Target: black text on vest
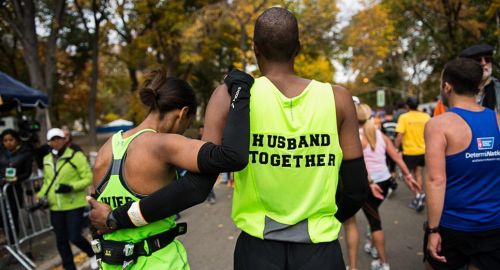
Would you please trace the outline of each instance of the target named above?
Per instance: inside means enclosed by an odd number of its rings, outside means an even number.
[[[104,203],[110,205],[112,209],[119,207],[130,201],[134,201],[133,200],[131,197],[125,196],[108,196],[104,197],[100,197],[99,199]]]
[[[319,149],[327,147],[331,147],[331,136],[328,134],[314,134],[302,135],[297,137],[289,138],[280,135],[260,134],[252,134],[252,140],[251,145],[253,148],[249,152],[249,162],[256,164],[269,165],[276,167],[288,167],[292,168],[311,167],[335,166],[335,155],[331,153],[322,153],[314,154],[314,148]],[[265,151],[258,151],[253,149],[261,147],[267,149],[277,149],[280,154],[276,153],[269,153]],[[304,155],[300,149],[310,148],[313,151],[308,151]]]

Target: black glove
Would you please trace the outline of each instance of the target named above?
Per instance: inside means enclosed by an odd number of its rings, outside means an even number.
[[[68,193],[72,191],[73,191],[73,187],[70,185],[64,184],[60,184],[58,188],[55,191],[55,193]]]

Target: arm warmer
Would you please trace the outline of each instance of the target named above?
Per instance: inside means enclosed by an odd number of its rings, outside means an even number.
[[[197,161],[201,173],[218,173],[226,171],[239,171],[246,167],[248,160],[250,129],[249,111],[250,89],[254,81],[252,77],[245,73],[238,70],[232,70],[226,77],[224,81],[228,87],[229,93],[231,97],[231,102],[227,120],[223,134],[221,146],[209,142],[203,145],[199,151]]]
[[[166,186],[140,201],[140,207],[143,218],[149,223],[165,218],[202,202],[206,199],[214,184],[219,173],[225,171],[238,171],[244,168],[248,161],[249,137],[249,109],[250,89],[253,83],[253,78],[247,74],[233,69],[225,79],[231,98],[231,102],[227,121],[223,134],[222,145],[216,145],[212,143],[205,143],[199,151],[197,161],[201,174],[188,172],[181,178]],[[136,226],[131,222],[127,212],[130,207],[130,202],[113,210],[113,215],[117,220],[119,228],[132,228]]]
[[[142,215],[147,222],[150,223],[173,215],[193,206],[203,202],[207,197],[213,186],[217,178],[218,174],[199,174],[187,172],[184,176],[150,195],[140,201],[140,207]],[[131,221],[127,212],[133,202],[129,202],[113,210],[113,215],[118,223],[118,228],[134,228],[135,226]]]
[[[364,203],[368,195],[369,189],[366,166],[362,157],[351,160],[344,160],[341,165],[340,170],[339,189],[338,187],[336,198],[338,209],[335,216],[340,222],[343,222],[354,215],[361,207]]]

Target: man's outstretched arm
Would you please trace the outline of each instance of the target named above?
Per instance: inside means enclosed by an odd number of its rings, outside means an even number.
[[[159,220],[180,212],[188,208],[203,202],[207,197],[217,179],[218,173],[193,173],[187,172],[185,176],[171,184],[143,199],[140,203],[140,211],[145,220],[149,223]],[[249,105],[247,100],[245,106],[237,106],[236,109],[243,110],[238,113],[229,112],[231,98],[228,94],[228,88],[224,83],[216,88],[210,99],[206,109],[204,131],[202,136],[202,140],[218,145],[223,145],[228,142],[222,141],[233,139],[237,136],[241,136],[241,131],[246,130],[245,136],[246,146],[240,147],[240,152],[245,152],[248,159],[249,125]],[[198,162],[201,170],[203,172],[203,168],[211,168],[216,167],[220,168],[225,165],[220,162],[216,162],[217,166],[209,166],[206,159],[199,158]],[[125,222],[129,221],[129,214],[122,211],[120,219]],[[127,223],[121,225],[124,227],[131,227],[143,224],[135,224]],[[205,158],[208,156],[215,160],[210,153],[201,153]],[[160,202],[169,201],[168,207],[165,203],[158,204]],[[158,205],[163,205],[159,210]],[[204,151],[203,147],[200,152]]]
[[[336,196],[338,209],[335,216],[340,222],[342,222],[354,215],[361,207],[365,201],[369,192],[369,188],[366,167],[363,159],[361,143],[359,138],[358,123],[355,109],[351,94],[345,89],[334,85],[334,91],[337,116],[337,121],[340,145],[343,152],[343,160],[340,168],[339,179],[339,185],[341,188],[337,190]]]
[[[133,205],[129,203],[114,210],[112,217],[117,220],[118,228],[127,228],[139,226],[165,218],[204,201],[214,184],[218,174],[197,174],[188,172],[185,176],[169,185],[152,194],[148,197]],[[214,91],[207,107],[205,119],[205,127],[202,140],[217,144],[232,142],[222,142],[224,136],[227,140],[234,139],[236,136],[235,130],[245,130],[245,136],[238,135],[240,140],[246,144],[246,147],[240,146],[236,148],[241,149],[246,149],[245,157],[248,158],[249,114],[249,99],[237,100],[236,106],[231,106],[231,114],[229,103],[236,101],[234,92],[231,97],[228,94],[228,88],[224,83]],[[109,231],[106,224],[106,220],[110,211],[109,206],[98,203],[93,199],[89,201],[95,209],[91,213],[92,224],[101,232],[105,232]],[[131,210],[139,213],[143,221],[138,223],[131,220]],[[210,163],[204,164],[200,164],[200,168],[205,167],[212,169],[222,163],[218,162],[214,166]],[[216,151],[209,151],[208,155],[219,155],[220,153]],[[239,98],[244,97],[243,93],[239,93]],[[226,127],[226,121],[231,128]],[[159,203],[166,201],[170,203]],[[204,161],[199,159],[199,163]],[[161,208],[157,207],[161,204]]]

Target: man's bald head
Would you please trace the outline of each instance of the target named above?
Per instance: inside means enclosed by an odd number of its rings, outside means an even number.
[[[279,62],[287,62],[293,59],[298,52],[300,47],[298,27],[297,21],[294,15],[289,11],[283,8],[273,7],[263,12],[256,20],[254,32],[254,43],[257,48],[259,53],[263,55],[267,60]]]

